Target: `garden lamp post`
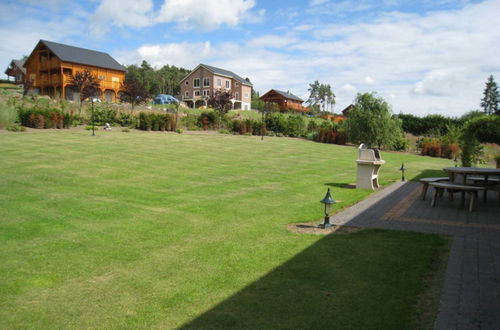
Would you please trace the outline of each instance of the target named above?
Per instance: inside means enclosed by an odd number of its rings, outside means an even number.
[[[319,225],[319,227],[324,228],[328,228],[333,226],[330,223],[330,214],[332,205],[336,203],[336,202],[332,197],[330,193],[330,188],[328,188],[328,190],[324,198],[320,201],[324,206],[324,212],[325,214],[324,223]]]
[[[92,92],[91,99],[91,106],[92,122],[92,136],[95,136],[95,129],[94,112],[94,99],[93,94]]]
[[[402,173],[402,177],[401,181],[403,181],[404,183],[405,179],[405,173],[406,167],[405,169],[404,164],[403,162],[400,169],[399,169]]]

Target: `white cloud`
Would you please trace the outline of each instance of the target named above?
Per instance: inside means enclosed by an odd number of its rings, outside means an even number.
[[[308,31],[313,29],[314,27],[313,25],[309,24],[304,24],[300,25],[296,26],[295,25],[294,30],[299,31]]]
[[[145,27],[152,23],[150,17],[153,6],[153,0],[102,0],[90,20],[91,32],[95,35],[102,35],[109,31],[111,25],[122,27],[127,26],[135,28]]]
[[[344,84],[340,89],[341,92],[354,93],[358,92],[357,91],[356,87],[348,83],[346,84]]]
[[[72,16],[62,15],[55,13],[50,14],[51,19],[44,21],[38,18],[39,12],[28,7],[24,4],[16,3],[0,3],[0,67],[5,69],[12,59],[18,59],[25,55],[30,55],[39,40],[42,39],[54,41],[65,42],[72,45],[72,39],[76,34],[80,34],[81,28],[84,24],[79,15]],[[79,13],[79,7],[69,4],[74,13]],[[3,15],[11,16],[7,21]],[[12,20],[11,17],[17,17],[20,19]],[[48,6],[53,4],[51,2],[45,5]],[[31,16],[24,16],[29,12]],[[47,10],[46,6],[43,10]]]
[[[126,64],[137,64],[144,60],[148,61],[153,67],[160,67],[166,64],[172,64],[186,68],[192,69],[199,63],[209,59],[214,55],[214,50],[210,42],[203,42],[199,43],[173,43],[157,45],[144,45],[134,51],[128,51],[117,52],[115,55],[119,62]]]
[[[186,29],[199,28],[211,30],[216,28],[224,24],[231,27],[238,25],[242,20],[255,5],[254,0],[206,0],[202,1],[196,0],[166,0],[162,6],[159,14],[155,19],[156,22],[175,22],[179,23],[181,27]],[[265,13],[259,11],[256,17]]]
[[[249,45],[253,47],[278,48],[281,48],[297,42],[298,41],[296,38],[279,35],[264,35],[253,39],[249,40]]]
[[[243,22],[251,23],[260,22],[265,14],[264,8],[255,12],[250,11],[255,5],[254,0],[206,0],[202,1],[194,0],[165,0],[157,12],[155,12],[153,0],[102,0],[91,17],[90,22],[91,32],[95,35],[102,36],[110,30],[111,26],[122,27],[141,28],[163,23],[177,23],[181,29],[199,29],[212,30],[218,28],[222,25],[233,27]]]
[[[364,81],[365,84],[369,85],[373,85],[375,84],[375,80],[371,77],[370,76],[366,76],[363,81]]]

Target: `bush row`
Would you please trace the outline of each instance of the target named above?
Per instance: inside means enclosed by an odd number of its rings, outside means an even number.
[[[61,129],[62,128],[69,128],[71,125],[73,119],[71,114],[63,112],[59,110],[49,109],[25,108],[19,111],[19,117],[21,124],[28,127],[40,129],[55,128]]]
[[[151,131],[149,130],[156,131],[175,131],[176,129],[175,117],[173,115],[166,113],[145,112],[141,112],[139,115],[139,129],[144,130]]]
[[[435,138],[424,137],[424,138],[419,139],[417,143],[419,148],[421,149],[421,155],[425,155],[433,157],[440,157],[445,158],[452,159],[457,157],[460,149],[458,143],[447,143],[442,140],[443,139]]]
[[[402,128],[404,131],[418,136],[426,134],[437,135],[445,135],[448,131],[448,127],[453,126],[460,126],[464,123],[462,119],[456,118],[445,117],[441,115],[428,115],[424,117],[419,117],[409,114],[400,114],[396,116],[402,121]]]
[[[264,126],[261,119],[241,118],[232,118],[226,116],[220,120],[215,112],[203,112],[198,117],[196,121],[196,126],[202,130],[213,129],[219,125],[219,121],[223,127],[219,127],[219,132],[247,135],[267,135],[276,136],[303,137],[318,142],[325,143],[346,144],[346,134],[338,125],[326,120],[307,120],[304,116],[295,114],[271,113],[267,114],[264,118]],[[184,117],[183,123],[192,125],[194,121],[191,115]]]

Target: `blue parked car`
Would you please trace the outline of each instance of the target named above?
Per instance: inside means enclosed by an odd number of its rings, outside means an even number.
[[[174,97],[170,95],[164,94],[160,94],[156,96],[153,101],[154,104],[164,104],[179,103],[179,101]]]

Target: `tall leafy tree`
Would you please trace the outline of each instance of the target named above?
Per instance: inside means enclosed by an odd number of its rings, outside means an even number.
[[[124,82],[121,87],[120,101],[125,102],[131,103],[132,109],[137,105],[147,102],[150,97],[149,93],[138,81],[133,78],[126,78]]]
[[[251,96],[251,108],[254,109],[259,110],[259,111],[264,108],[264,104],[265,102],[260,99],[260,97],[259,92],[256,91],[252,89]]]
[[[332,90],[331,86],[328,84],[322,84],[317,80],[310,84],[308,90],[311,93],[307,101],[311,106],[314,109],[325,111],[330,108],[335,104],[335,95]]]
[[[71,78],[70,83],[78,89],[80,102],[79,113],[81,113],[82,102],[88,98],[98,96],[100,93],[100,82],[96,75],[94,75],[88,70],[84,70],[75,73]]]
[[[497,84],[494,80],[493,75],[490,75],[486,84],[485,89],[483,93],[484,97],[481,101],[481,106],[486,114],[498,114],[499,110],[500,95]]]
[[[180,93],[180,87],[179,83],[182,78],[190,72],[190,70],[174,66],[165,65],[159,69],[156,69],[150,65],[147,61],[143,61],[140,66],[136,65],[130,65],[126,67],[127,71],[126,78],[134,79],[136,81],[146,89],[150,95],[164,94],[179,95]]]
[[[384,147],[391,148],[397,140],[402,136],[401,121],[397,118],[392,116],[390,106],[386,101],[379,97],[377,98],[374,93],[366,93],[362,94],[358,94],[353,105],[353,107],[346,122],[346,130],[349,141],[359,144],[363,143],[370,147]]]

